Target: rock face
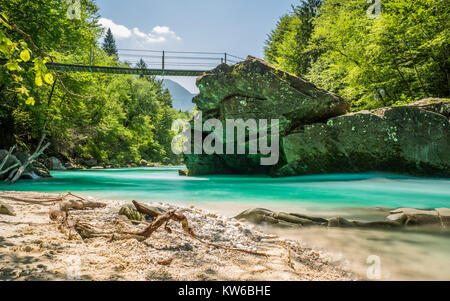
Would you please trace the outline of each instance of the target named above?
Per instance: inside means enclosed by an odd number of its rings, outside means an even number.
[[[264,119],[278,119],[280,132],[280,159],[275,166],[263,166],[259,163],[262,156],[258,154],[234,155],[216,154],[212,155],[200,154],[189,154],[185,156],[190,176],[214,174],[269,174],[276,177],[329,173],[384,171],[429,176],[450,176],[450,102],[438,99],[426,99],[407,106],[378,109],[371,112],[365,111],[348,114],[349,104],[337,95],[318,88],[304,80],[282,71],[263,61],[249,56],[245,61],[232,66],[222,65],[198,78],[197,83],[201,93],[193,100],[202,113],[203,122],[212,118],[220,120],[224,124],[227,119],[257,120]],[[201,136],[205,137],[210,133],[204,130]],[[247,132],[246,143],[247,148],[250,140]]]
[[[245,61],[232,66],[223,64],[197,79],[197,85],[201,93],[192,100],[203,114],[203,120],[214,118],[225,123],[225,119],[253,119],[257,120],[264,119],[268,120],[268,132],[271,132],[271,119],[279,119],[279,131],[284,135],[300,125],[323,120],[343,114],[348,110],[349,104],[338,96],[321,89],[302,79],[282,71],[259,59],[249,56]],[[260,166],[261,154],[249,155],[186,155],[186,164],[189,170],[189,175],[222,174],[268,174],[273,166]],[[208,131],[202,134],[207,135]]]
[[[282,148],[284,152],[286,161],[284,165],[273,173],[277,176],[288,176],[308,174],[348,172],[383,171],[406,173],[418,175],[450,176],[450,124],[445,116],[420,109],[416,107],[409,106],[382,109],[374,112],[360,112],[332,118],[325,123],[318,123],[301,127],[297,133],[290,134],[282,138]]]

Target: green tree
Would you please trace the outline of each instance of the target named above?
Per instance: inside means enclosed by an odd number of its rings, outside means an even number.
[[[147,69],[147,65],[143,59],[141,58],[137,64],[136,63],[136,68],[141,69]],[[144,75],[140,75],[140,78],[144,78]]]
[[[450,93],[450,83],[449,79],[450,61],[449,57],[450,49],[449,28],[450,2],[445,0],[384,0],[380,17],[375,19],[368,18],[367,12],[371,4],[358,0],[324,0],[319,10],[315,9],[321,1],[306,1],[295,7],[288,16],[283,16],[275,30],[269,37],[266,48],[266,59],[283,69],[305,77],[322,88],[338,93],[352,102],[354,110],[407,103],[426,97],[448,97]]]
[[[102,46],[102,48],[108,55],[113,56],[118,56],[118,52],[114,37],[110,29],[108,29],[105,36]]]
[[[444,0],[384,0],[380,18],[372,20],[367,17],[366,12],[369,5],[356,0],[345,1],[327,0],[324,4],[317,19],[314,35],[314,47],[325,51],[312,68],[308,78],[320,86],[339,93],[352,102],[355,109],[376,107],[409,102],[425,97],[444,97],[449,95],[448,71],[449,67],[449,25],[450,3]]]
[[[266,42],[265,55],[265,59],[285,70],[303,77],[307,72],[313,62],[316,61],[321,52],[316,49],[308,49],[308,48],[314,28],[314,21],[318,14],[318,10],[322,2],[321,0],[306,0],[296,6],[292,6],[292,13],[282,16],[278,22],[276,29],[271,32]]]

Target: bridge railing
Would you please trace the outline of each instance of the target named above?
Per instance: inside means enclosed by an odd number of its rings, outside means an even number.
[[[152,69],[171,70],[183,69],[184,70],[210,70],[222,63],[230,64],[234,64],[245,59],[228,53],[208,52],[195,52],[173,51],[140,50],[128,49],[118,49],[119,59],[122,61],[127,62],[134,66],[142,59],[148,68]]]

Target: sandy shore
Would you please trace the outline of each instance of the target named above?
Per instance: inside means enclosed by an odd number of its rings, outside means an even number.
[[[214,247],[183,234],[181,226],[171,221],[170,226],[174,231],[170,234],[161,228],[145,241],[140,242],[135,239],[112,241],[107,238],[83,239],[76,235],[69,239],[69,233],[56,222],[51,221],[48,214],[51,204],[29,204],[16,199],[43,198],[53,199],[58,195],[29,192],[0,192],[0,201],[12,207],[17,216],[0,215],[0,280],[177,280],[357,280],[357,276],[348,271],[342,259],[337,259],[320,251],[303,247],[295,242],[264,233],[254,226],[201,209],[179,207],[164,203],[151,203],[149,204],[166,210],[176,210],[186,216],[196,235],[204,241],[216,244],[227,248],[236,248],[270,255],[260,256],[223,248]],[[117,214],[122,205],[131,203],[124,201],[100,200],[108,205],[104,208],[79,211],[71,211],[72,218],[99,228],[134,231],[142,228],[146,225],[132,225]]]

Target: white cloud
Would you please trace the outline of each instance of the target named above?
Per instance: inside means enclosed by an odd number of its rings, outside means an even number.
[[[104,18],[102,18],[98,21],[100,25],[106,29],[110,28],[115,38],[119,39],[123,39],[130,38],[132,34],[132,32],[126,27],[122,25],[118,25],[113,22],[112,20]]]
[[[178,35],[167,26],[155,26],[149,34],[142,32],[139,28],[135,27],[131,30],[126,27],[126,26],[115,24],[112,20],[104,18],[99,19],[99,23],[104,29],[110,28],[115,38],[119,39],[128,39],[133,38],[150,44],[167,42],[169,40],[175,40],[180,41],[181,39]]]
[[[166,26],[155,26],[152,31],[152,33],[153,35],[166,36],[173,38],[177,40],[181,40],[181,38],[180,37],[176,35],[176,33]]]

